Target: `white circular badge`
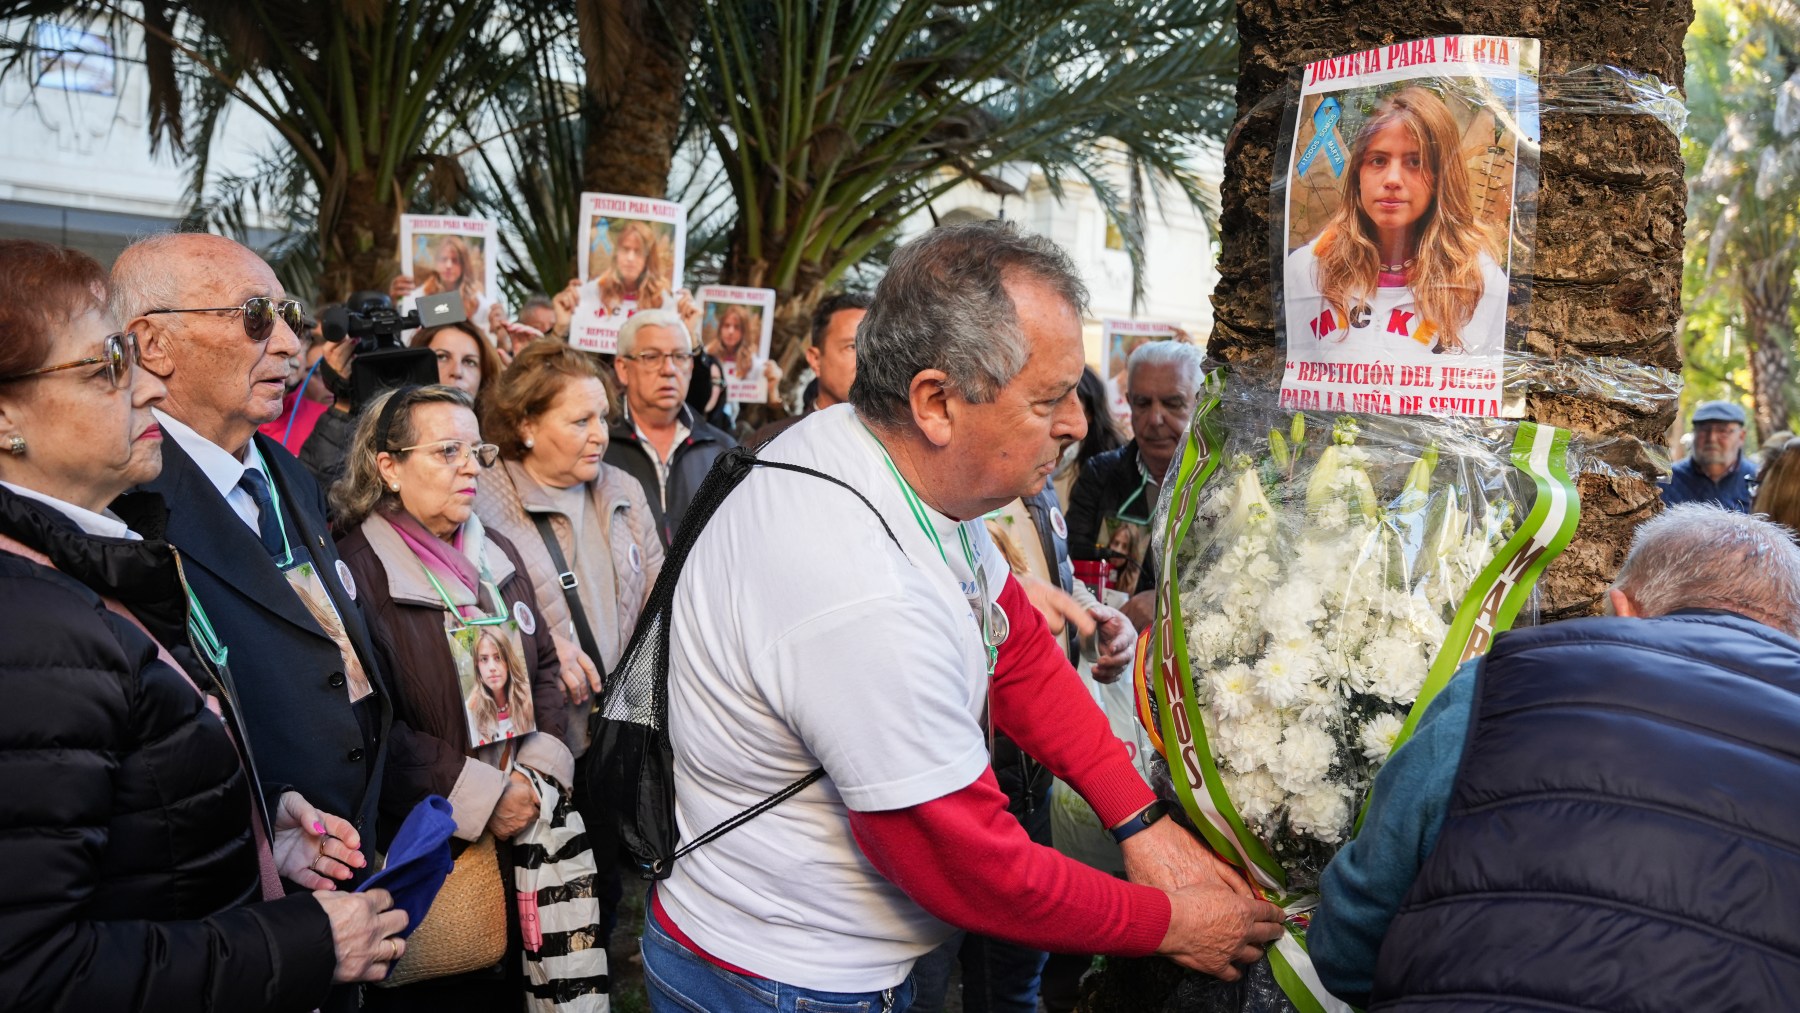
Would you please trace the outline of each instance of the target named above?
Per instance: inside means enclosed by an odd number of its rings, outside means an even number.
[[[536,628],[535,617],[532,611],[524,601],[516,601],[513,607],[513,617],[520,630],[527,635],[534,634]]]
[[[1053,506],[1050,511],[1050,524],[1053,531],[1058,538],[1066,540],[1068,536],[1068,530],[1065,518],[1061,510]]]
[[[642,573],[643,569],[642,557],[639,548],[635,543],[628,546],[628,561],[634,573]]]
[[[357,596],[356,584],[350,569],[343,559],[338,559],[334,565],[341,584],[351,600],[356,600]]]

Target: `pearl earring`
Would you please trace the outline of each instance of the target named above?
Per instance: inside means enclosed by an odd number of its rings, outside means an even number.
[[[534,440],[530,438],[526,438],[523,442],[524,449],[533,449],[535,444]]]
[[[400,485],[397,483],[393,483],[390,488],[393,492],[398,493],[400,489]]]
[[[26,451],[26,443],[23,437],[15,434],[9,438],[8,449],[10,453],[16,456],[22,456]]]

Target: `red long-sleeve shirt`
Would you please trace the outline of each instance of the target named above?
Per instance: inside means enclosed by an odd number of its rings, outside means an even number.
[[[1044,950],[1138,956],[1153,953],[1167,931],[1171,911],[1166,893],[1113,878],[1032,842],[1010,813],[991,769],[965,788],[917,806],[882,812],[849,811],[850,830],[873,867],[934,916],[970,931]],[[1020,584],[1010,576],[998,599],[1012,631],[998,652],[990,703],[994,725],[1088,800],[1105,825],[1116,825],[1155,799]],[[715,964],[737,973],[752,974],[717,960],[695,946],[653,900],[653,915],[671,936]]]

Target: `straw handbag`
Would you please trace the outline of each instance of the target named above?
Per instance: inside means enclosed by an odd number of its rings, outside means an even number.
[[[397,987],[420,981],[470,972],[494,965],[504,957],[507,940],[507,894],[504,888],[493,833],[487,831],[461,853],[420,925],[407,939],[405,952],[384,981],[377,983],[382,987]]]

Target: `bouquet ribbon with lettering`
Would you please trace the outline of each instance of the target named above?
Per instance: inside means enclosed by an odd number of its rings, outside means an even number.
[[[1323,867],[1354,833],[1377,769],[1407,737],[1459,664],[1482,653],[1525,609],[1537,579],[1573,538],[1581,504],[1566,462],[1569,434],[1552,426],[1404,417],[1283,415],[1254,391],[1231,397],[1218,373],[1209,375],[1159,512],[1156,535],[1162,561],[1156,621],[1140,640],[1134,670],[1140,717],[1167,766],[1174,795],[1209,846],[1287,913],[1288,934],[1267,952],[1275,981],[1300,1013],[1349,1010],[1322,987],[1307,955],[1306,935]]]

